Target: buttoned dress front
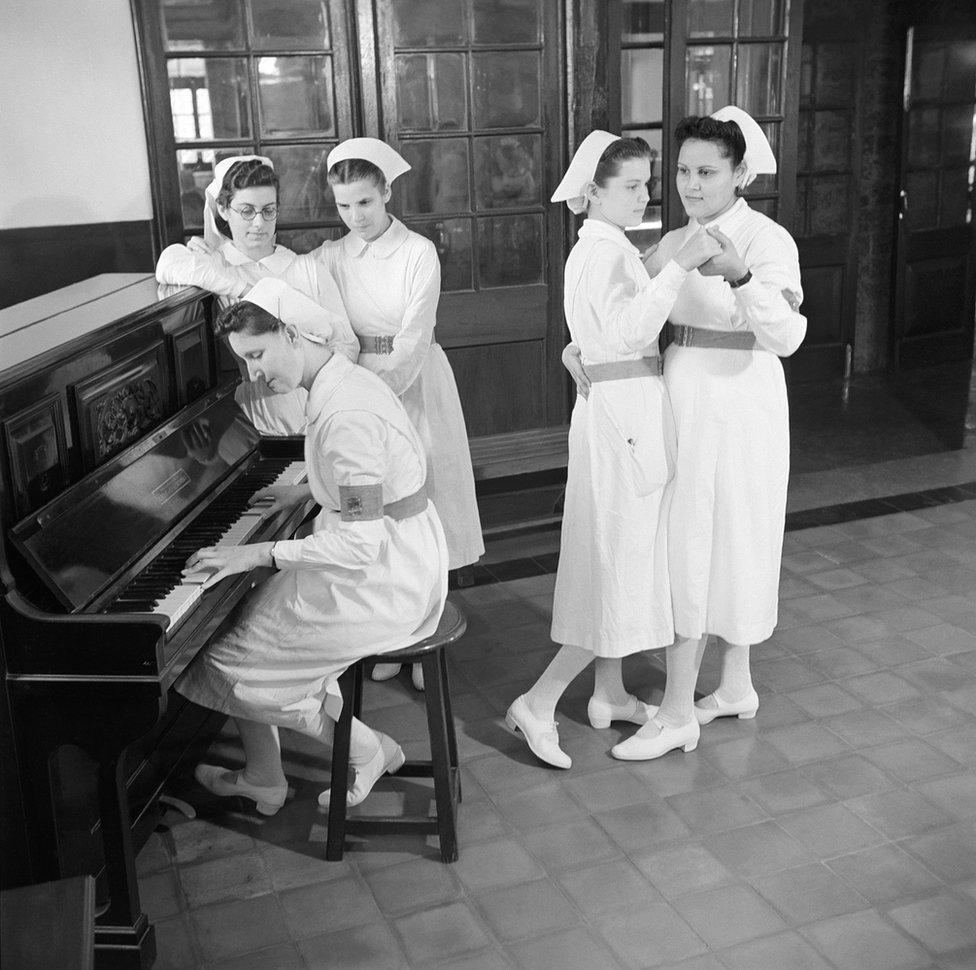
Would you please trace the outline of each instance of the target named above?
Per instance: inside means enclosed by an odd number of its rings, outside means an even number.
[[[674,450],[673,420],[663,379],[647,376],[593,383],[587,398],[577,397],[571,418],[566,496],[553,607],[552,637],[555,642],[580,646],[602,657],[618,657],[671,644],[674,638],[667,561],[667,509]],[[592,218],[585,221],[565,266],[564,309],[571,336],[580,349],[584,366],[658,356],[657,338],[687,273],[672,261],[651,281],[635,249],[620,229]]]
[[[788,406],[781,357],[794,353],[805,335],[806,321],[795,309],[802,300],[797,248],[787,231],[740,199],[713,224],[731,240],[752,274],[752,280],[733,290],[724,279],[691,272],[681,288],[670,315],[671,323],[709,330],[752,332],[758,344],[753,350],[670,345],[665,354],[665,378],[676,420],[678,449],[669,524],[669,567],[673,592],[675,629],[679,636],[697,638],[710,633],[736,644],[753,644],[769,638],[777,622],[779,580],[789,468]],[[667,234],[653,259],[659,264],[671,257],[700,225],[693,219],[686,227]]]
[[[321,732],[324,716],[335,718],[342,706],[335,683],[342,671],[361,657],[406,647],[434,632],[446,598],[447,551],[438,515],[431,502],[424,511],[398,521],[388,515],[372,520],[343,521],[338,487],[382,484],[384,506],[418,492],[426,477],[424,449],[401,404],[381,379],[335,354],[315,377],[309,396],[305,454],[312,496],[322,506],[309,537],[276,542],[273,555],[280,571],[252,591],[233,616],[228,626],[185,673],[176,688],[195,703],[241,718],[275,724],[315,735]]]
[[[285,246],[276,245],[272,254],[256,261],[239,250],[228,238],[216,252],[206,255],[194,252],[184,245],[174,244],[164,249],[157,263],[156,278],[161,283],[180,285],[195,285],[216,295],[222,310],[238,301],[248,287],[266,277],[282,278],[296,258],[296,254]],[[300,434],[304,432],[307,392],[300,387],[286,394],[276,395],[261,378],[253,381],[243,379],[234,395],[239,405],[261,434],[272,435]],[[355,363],[358,356],[358,342],[351,329],[335,282],[326,272],[316,279],[315,292],[306,293],[328,314],[327,324],[332,333],[332,346]]]
[[[453,371],[443,349],[433,340],[440,292],[440,265],[433,243],[391,216],[391,224],[382,236],[368,243],[351,233],[336,241],[328,241],[312,253],[296,258],[283,277],[298,290],[314,295],[323,271],[335,280],[355,335],[367,341],[358,363],[378,375],[399,395],[425,446],[428,460],[428,491],[439,513],[446,534],[452,570],[475,562],[484,552],[467,432]],[[372,353],[368,344],[374,337],[390,341],[390,353]]]

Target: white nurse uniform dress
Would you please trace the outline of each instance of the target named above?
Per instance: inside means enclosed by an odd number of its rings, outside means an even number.
[[[317,374],[308,397],[308,428],[304,450],[312,496],[322,507],[307,538],[276,542],[273,553],[280,571],[250,593],[228,626],[176,683],[177,689],[191,701],[233,716],[320,735],[324,716],[335,718],[342,707],[335,680],[350,664],[366,655],[403,648],[434,632],[447,595],[447,552],[438,516],[432,504],[405,518],[356,519],[349,496],[365,486],[381,486],[383,506],[416,495],[426,478],[424,449],[401,404],[383,381],[337,354]]]
[[[755,334],[755,350],[669,345],[665,358],[665,378],[677,427],[678,447],[669,524],[669,566],[673,597],[675,630],[680,637],[697,638],[710,633],[736,644],[754,644],[769,638],[777,622],[778,590],[789,468],[788,406],[781,357],[794,353],[805,335],[806,319],[794,309],[803,301],[796,245],[786,230],[739,199],[712,224],[729,237],[752,274],[752,280],[733,290],[722,277],[689,272],[669,316],[673,324],[718,331],[743,331]],[[695,220],[664,237],[654,257],[658,265],[670,258],[700,225]]]

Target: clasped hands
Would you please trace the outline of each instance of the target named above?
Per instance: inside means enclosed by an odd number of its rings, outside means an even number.
[[[702,276],[722,276],[729,283],[742,278],[747,272],[748,268],[739,255],[733,242],[716,227],[709,227],[698,231],[685,242],[674,258],[677,263],[688,271],[696,268]]]
[[[182,572],[183,579],[188,582],[200,582],[203,589],[209,588],[228,576],[249,571],[256,568],[273,566],[272,551],[273,541],[240,545],[212,546],[199,549],[189,557]],[[250,498],[250,505],[263,511],[266,516],[299,504],[312,496],[308,484],[288,486],[274,486],[259,490]]]

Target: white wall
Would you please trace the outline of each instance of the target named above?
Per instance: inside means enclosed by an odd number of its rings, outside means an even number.
[[[0,229],[151,219],[152,214],[147,155],[132,20],[128,0],[0,0]]]

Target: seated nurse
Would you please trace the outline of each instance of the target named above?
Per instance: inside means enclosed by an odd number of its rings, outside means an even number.
[[[225,308],[245,294],[260,278],[281,277],[296,258],[296,253],[276,242],[276,228],[279,206],[279,183],[271,160],[264,156],[235,156],[218,161],[205,195],[203,240],[191,236],[187,245],[175,244],[164,249],[155,268],[159,283],[198,286],[215,294],[221,308]],[[246,368],[239,362],[243,380],[236,399],[244,411],[262,434],[300,434],[304,428],[305,390],[300,388],[287,395],[274,395],[263,381],[248,382]],[[354,362],[358,357],[359,344],[351,329],[336,284],[326,272],[318,276],[316,293],[310,294],[328,313],[337,349]]]
[[[259,566],[274,566],[278,571],[248,594],[217,637],[178,680],[176,689],[191,701],[234,717],[243,743],[246,765],[240,773],[209,764],[197,766],[196,779],[214,794],[250,797],[263,814],[274,814],[286,800],[288,787],[281,763],[278,729],[285,726],[329,745],[342,703],[336,680],[349,665],[365,656],[403,648],[433,634],[443,608],[447,590],[447,551],[442,526],[424,487],[427,473],[424,448],[396,395],[380,378],[332,351],[329,314],[278,279],[258,280],[245,299],[221,313],[214,326],[246,363],[252,379],[263,378],[275,394],[288,394],[300,386],[307,393],[305,453],[309,483],[262,490],[254,498],[274,498],[276,508],[313,499],[321,506],[310,535],[297,539],[201,549],[188,560],[186,573],[205,577],[206,585]],[[360,802],[383,773],[397,771],[404,757],[396,742],[353,719],[349,804]]]

